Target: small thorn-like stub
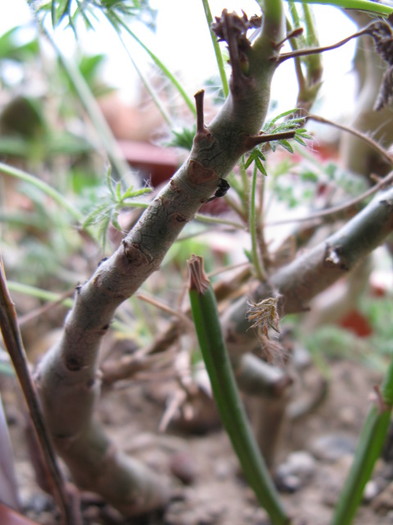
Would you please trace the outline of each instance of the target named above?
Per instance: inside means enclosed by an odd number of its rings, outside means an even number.
[[[289,32],[285,37],[285,38],[278,43],[276,45],[277,50],[278,49],[287,41],[293,38],[295,38],[303,34],[304,30],[302,27],[298,27]]]
[[[200,90],[194,95],[196,107],[197,127],[197,133],[203,133],[207,130],[205,130],[204,121],[204,90]]]
[[[293,131],[288,131],[269,134],[262,133],[259,135],[252,136],[248,136],[245,141],[245,145],[246,151],[248,151],[259,145],[263,143],[274,141],[282,140],[286,140],[294,138],[296,131],[292,130]]]
[[[381,414],[389,410],[390,410],[390,408],[383,398],[383,395],[379,386],[380,385],[375,385],[373,388],[373,401],[374,401],[376,405],[378,410]]]
[[[190,290],[196,290],[200,294],[205,293],[209,286],[209,281],[207,276],[204,270],[203,263],[203,258],[196,255],[192,255],[188,261],[189,275],[189,284]]]

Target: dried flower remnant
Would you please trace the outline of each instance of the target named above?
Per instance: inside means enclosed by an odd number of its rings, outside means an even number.
[[[215,17],[215,23],[212,24],[212,30],[216,35],[219,41],[225,41],[227,42],[232,68],[239,66],[243,74],[247,74],[248,66],[248,62],[247,53],[251,47],[251,43],[247,37],[247,31],[252,28],[257,28],[261,26],[261,18],[255,15],[249,19],[243,10],[242,18],[235,13],[230,13],[224,8],[221,17]]]
[[[256,328],[260,330],[264,336],[268,338],[268,332],[269,328],[273,329],[274,331],[279,332],[278,322],[279,324],[279,316],[277,310],[277,306],[279,297],[271,297],[264,299],[257,303],[249,302],[249,309],[247,313],[247,318],[250,322],[252,328]]]
[[[249,303],[249,309],[247,313],[247,319],[252,323],[250,327],[258,329],[258,337],[260,344],[260,357],[272,365],[283,366],[288,359],[288,353],[281,342],[277,339],[271,339],[269,336],[269,327],[278,333],[279,331],[279,316],[277,310],[277,306],[279,297],[269,297],[257,303]]]
[[[240,44],[241,41],[244,46],[249,47],[249,42],[246,36],[247,31],[252,28],[257,28],[261,27],[261,22],[262,20],[260,16],[254,15],[249,19],[244,11],[242,11],[243,15],[242,18],[235,13],[229,13],[225,8],[222,13],[221,17],[215,17],[216,22],[212,24],[212,29],[220,41],[225,41],[229,43],[228,26],[228,22],[230,19],[231,30],[237,35],[237,39]]]

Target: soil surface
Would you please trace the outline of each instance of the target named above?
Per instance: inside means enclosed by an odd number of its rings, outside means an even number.
[[[169,478],[173,488],[173,496],[166,509],[161,512],[139,518],[124,519],[93,495],[81,493],[84,525],[146,524],[153,525],[263,525],[270,523],[265,513],[258,505],[252,492],[245,483],[227,437],[213,415],[207,416],[209,430],[202,431],[203,423],[197,433],[170,427],[164,432],[159,432],[158,428],[163,412],[162,396],[154,381],[134,381],[125,387],[103,391],[99,409],[99,417],[118,446]],[[359,431],[371,402],[373,386],[380,383],[380,376],[355,362],[337,361],[330,364],[330,385],[325,399],[312,413],[285,424],[277,451],[275,462],[276,479],[284,505],[293,519],[293,525],[327,525],[331,520],[336,500],[348,471]],[[53,525],[60,522],[50,497],[38,487],[37,477],[31,466],[31,458],[26,443],[23,411],[7,387],[5,403],[16,460],[17,477],[23,514],[41,525]],[[381,459],[366,490],[366,498],[354,522],[359,525],[393,525],[393,498],[392,467]]]

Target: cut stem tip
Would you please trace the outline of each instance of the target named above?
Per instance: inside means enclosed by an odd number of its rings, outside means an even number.
[[[205,293],[208,288],[210,283],[206,274],[204,270],[203,263],[203,257],[192,255],[188,261],[189,275],[189,286],[190,290],[195,290],[201,294]]]

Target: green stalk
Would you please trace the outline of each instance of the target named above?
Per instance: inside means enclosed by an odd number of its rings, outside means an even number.
[[[211,28],[213,23],[213,19],[210,8],[209,1],[207,0],[202,0],[204,10],[206,19],[208,26],[213,46],[217,64],[221,80],[223,92],[226,98],[229,93],[229,86],[227,76],[225,70],[224,62],[220,47],[216,36],[213,32]]]
[[[344,9],[354,9],[373,12],[374,13],[382,15],[388,15],[393,12],[393,7],[384,4],[366,0],[293,0],[298,2],[305,3],[317,4],[328,5],[338,7]]]
[[[210,380],[214,396],[222,422],[240,462],[245,476],[260,503],[268,513],[273,525],[286,525],[291,522],[280,501],[264,461],[260,453],[251,429],[240,397],[235,378],[221,330],[215,298],[213,290],[203,270],[203,261],[201,257],[194,256],[188,261],[190,272],[190,288],[189,293],[193,318],[202,354]]]
[[[70,298],[62,298],[62,294],[52,292],[33,286],[13,281],[8,281],[7,284],[9,290],[13,292],[19,293],[40,299],[41,300],[49,302],[56,302],[61,301],[64,306],[71,308],[73,304],[73,300]]]
[[[240,223],[233,221],[212,216],[200,214],[196,213],[194,219],[199,222],[216,225],[223,226],[227,226],[227,227],[239,230],[244,230],[244,226]]]
[[[257,227],[256,200],[256,194],[258,171],[256,163],[254,163],[251,185],[249,208],[249,228],[251,239],[251,257],[257,279],[262,282],[266,281],[267,278],[265,269],[262,261],[260,255],[258,242]]]
[[[362,430],[352,466],[339,499],[331,525],[350,525],[361,502],[365,486],[372,474],[375,464],[381,453],[386,437],[389,426],[393,402],[393,359],[389,366],[381,391],[376,389],[377,398],[370,409]]]
[[[160,113],[170,129],[174,129],[175,126],[169,114],[166,110],[163,104],[156,93],[156,91],[149,80],[146,76],[142,71],[133,57],[120,32],[116,32],[120,42],[140,79]]]
[[[311,89],[317,82],[319,84],[323,70],[321,53],[306,57],[305,61],[307,72],[308,81]],[[302,5],[303,11],[303,17],[306,30],[306,36],[307,46],[312,47],[319,47],[319,41],[315,26],[315,22],[311,11],[309,5],[305,3]],[[316,97],[316,92],[314,96]]]
[[[44,301],[52,303],[56,303],[61,302],[62,305],[68,308],[72,308],[74,303],[73,299],[69,297],[65,297],[58,293],[48,291],[34,286],[28,285],[14,281],[7,281],[7,286],[10,291],[18,293],[37,298]],[[119,319],[114,319],[111,325],[112,328],[123,332],[128,332],[129,327],[129,323],[124,323]]]
[[[33,185],[35,187],[51,198],[59,205],[67,211],[77,222],[82,223],[84,219],[82,215],[62,194],[40,179],[26,172],[14,167],[1,162],[0,163],[0,172],[6,174]]]
[[[235,184],[232,185],[239,197],[242,204],[242,210],[244,215],[247,216],[248,205],[249,205],[248,201],[248,197],[250,192],[249,185],[249,179],[246,167],[245,166],[245,158],[243,155],[239,164],[239,168],[241,177],[241,186],[237,188]]]

